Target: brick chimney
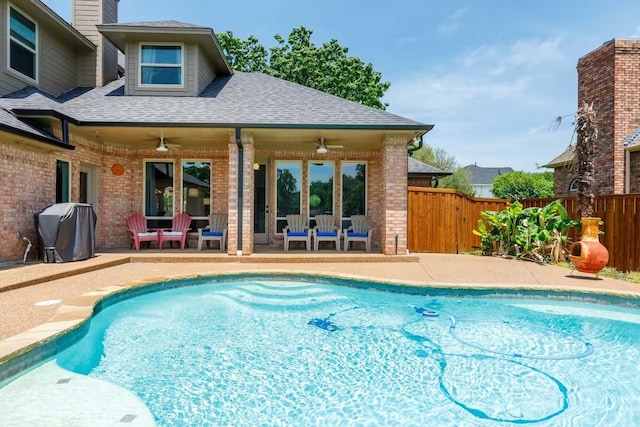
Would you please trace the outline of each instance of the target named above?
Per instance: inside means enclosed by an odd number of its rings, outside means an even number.
[[[95,54],[89,55],[79,60],[78,81],[78,86],[100,87],[117,78],[118,65],[117,48],[97,31],[96,25],[102,24],[117,23],[118,0],[72,0],[72,25],[82,34],[97,46]]]

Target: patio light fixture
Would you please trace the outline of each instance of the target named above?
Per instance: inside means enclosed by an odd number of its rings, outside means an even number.
[[[165,144],[164,141],[164,137],[161,137],[157,145],[156,146],[155,150],[159,152],[164,152],[168,151],[168,149]]]

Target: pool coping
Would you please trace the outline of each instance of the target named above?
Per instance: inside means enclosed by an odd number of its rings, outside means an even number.
[[[84,335],[92,317],[99,312],[104,302],[110,300],[114,303],[138,295],[163,289],[182,286],[178,282],[199,279],[225,279],[232,280],[244,277],[310,278],[373,284],[373,288],[392,287],[404,292],[453,295],[457,291],[463,291],[465,295],[474,294],[486,297],[518,296],[518,292],[525,292],[531,297],[551,297],[556,300],[569,300],[627,306],[640,307],[640,292],[601,290],[560,285],[542,287],[537,284],[514,284],[429,282],[406,280],[376,279],[368,276],[342,273],[313,272],[301,270],[268,269],[257,272],[241,272],[199,273],[168,275],[133,281],[118,285],[109,286],[82,294],[67,301],[57,309],[55,315],[45,323],[0,341],[0,384],[9,381],[32,368],[40,364],[74,343]],[[138,293],[134,289],[145,289]],[[118,299],[117,295],[123,295],[123,299]],[[162,283],[167,283],[167,287],[162,287]]]

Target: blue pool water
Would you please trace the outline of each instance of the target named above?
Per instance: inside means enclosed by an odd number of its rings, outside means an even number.
[[[543,299],[477,298],[414,295],[304,281],[248,279],[175,288],[127,299],[103,309],[92,321],[87,336],[56,357],[59,367],[108,381],[134,392],[150,408],[159,426],[427,426],[497,426],[530,424],[536,426],[640,426],[640,327],[640,309]]]

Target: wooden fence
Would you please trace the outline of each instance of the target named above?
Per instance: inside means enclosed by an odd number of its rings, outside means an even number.
[[[470,197],[454,190],[417,187],[409,187],[408,196],[408,247],[411,252],[463,253],[475,250],[474,246],[479,246],[481,240],[471,232],[477,227],[481,211],[487,210],[496,211],[503,210],[509,202],[508,200]],[[610,252],[609,266],[621,271],[635,271],[640,269],[640,194],[617,195],[597,196],[595,204],[595,216],[600,217],[604,223],[600,230],[605,233],[600,236],[600,240]],[[578,219],[576,198],[572,197],[563,199],[563,204],[572,218]],[[556,199],[530,199],[521,201],[524,207],[544,206]],[[574,241],[579,238],[580,230],[575,229],[569,235]]]

